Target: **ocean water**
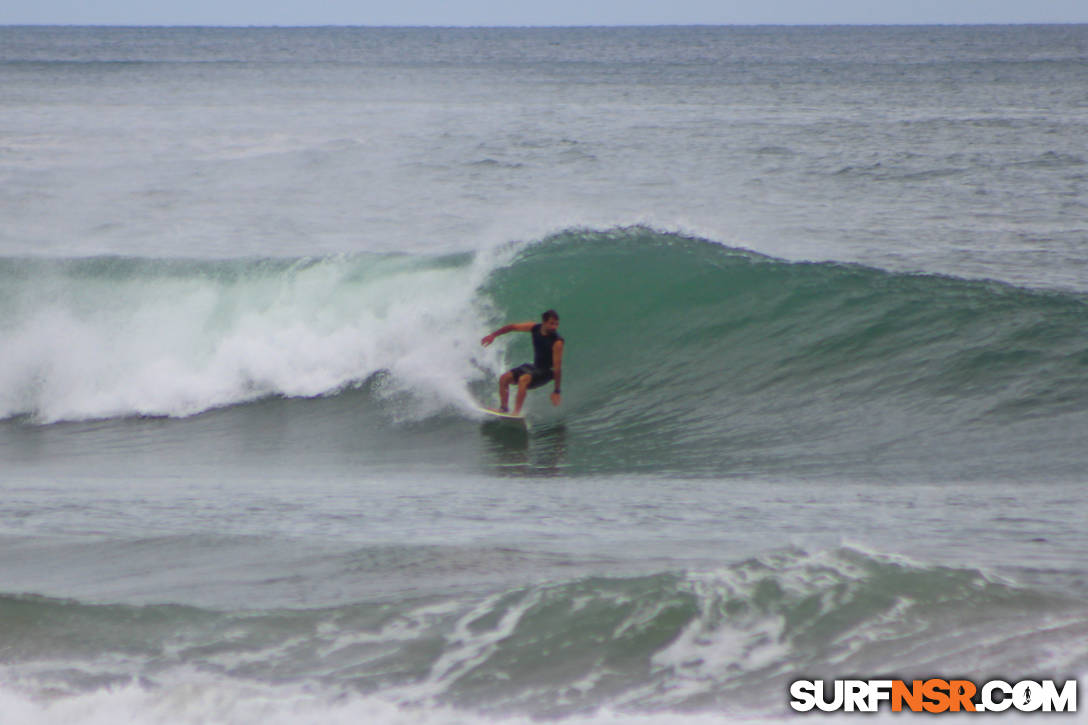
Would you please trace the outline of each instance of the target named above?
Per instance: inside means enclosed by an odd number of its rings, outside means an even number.
[[[1088,656],[1088,26],[989,27],[433,29],[0,28],[0,723],[644,723],[793,722],[787,687],[796,678],[1084,679]],[[478,340],[504,322],[529,320],[554,306],[567,342],[561,406],[531,394],[528,433],[482,424],[472,406],[494,401],[497,375],[532,355],[526,335],[509,335],[485,350]]]

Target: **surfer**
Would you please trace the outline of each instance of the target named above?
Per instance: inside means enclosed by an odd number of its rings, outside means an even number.
[[[520,415],[527,391],[543,385],[554,379],[554,389],[550,397],[553,405],[559,406],[561,398],[561,367],[564,344],[564,339],[558,335],[559,317],[555,310],[547,310],[542,315],[542,323],[524,322],[505,325],[482,339],[481,344],[487,348],[497,337],[513,331],[531,333],[534,352],[534,362],[520,365],[504,373],[499,380],[500,412],[508,413],[509,386],[516,382],[518,389],[515,404],[514,415]]]

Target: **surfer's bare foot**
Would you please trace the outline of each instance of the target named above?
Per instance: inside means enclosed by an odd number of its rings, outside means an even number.
[[[509,413],[509,410],[507,406],[500,406],[499,411],[499,412],[504,413]]]

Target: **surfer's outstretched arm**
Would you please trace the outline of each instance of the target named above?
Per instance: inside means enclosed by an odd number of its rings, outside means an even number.
[[[536,323],[532,322],[524,322],[505,325],[492,333],[486,336],[481,340],[481,344],[485,347],[490,346],[496,337],[515,331],[522,332],[531,332]]]
[[[563,340],[558,340],[553,347],[553,371],[554,389],[550,397],[554,406],[559,406],[561,399],[562,360],[564,345]]]

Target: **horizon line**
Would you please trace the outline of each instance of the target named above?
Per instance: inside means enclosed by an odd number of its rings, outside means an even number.
[[[805,27],[871,27],[875,28],[886,27],[922,28],[927,27],[1031,27],[1078,26],[1088,25],[1088,21],[1054,21],[1006,22],[972,22],[865,23],[857,22],[819,23],[813,22],[749,23],[745,22],[729,23],[633,23],[605,24],[475,25],[421,24],[417,25],[385,24],[366,25],[341,23],[295,25],[230,23],[224,24],[184,23],[175,24],[115,23],[0,23],[0,28],[85,28],[178,29],[322,29],[333,28],[356,29],[431,29],[435,30],[544,29],[699,28],[762,27],[800,28]]]

